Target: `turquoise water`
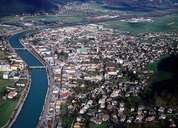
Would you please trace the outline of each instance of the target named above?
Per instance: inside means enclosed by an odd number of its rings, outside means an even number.
[[[45,69],[32,69],[31,72],[31,81],[32,79],[30,90],[26,100],[23,106],[21,111],[18,116],[17,119],[13,125],[12,128],[34,128],[37,126],[38,120],[42,111],[47,91],[48,85],[47,73]],[[42,63],[35,57],[29,52],[26,50],[17,50],[18,55],[26,62],[28,66],[42,66]],[[15,35],[11,37],[10,37],[9,41],[12,47],[15,48],[23,48],[18,39],[25,33],[19,33]]]

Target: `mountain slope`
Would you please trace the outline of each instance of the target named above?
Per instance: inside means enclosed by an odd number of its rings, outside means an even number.
[[[48,11],[56,8],[58,7],[49,1],[47,0],[0,0],[0,13],[1,17],[3,15],[7,15],[16,14],[23,13],[25,12],[30,13],[38,11]]]
[[[113,9],[115,9],[130,10],[135,11],[151,11],[155,9],[161,9],[174,8],[176,4],[178,1],[178,0],[105,0],[105,3],[107,3],[105,6],[105,7]]]
[[[56,4],[65,4],[68,2],[72,2],[76,1],[85,2],[94,1],[104,5],[105,8],[114,9],[118,9],[129,10],[136,11],[134,10],[144,11],[156,9],[160,9],[173,8],[176,2],[177,4],[178,2],[178,0],[0,0],[0,16],[5,15],[17,14],[22,13],[30,13],[40,11],[49,11],[57,8]]]

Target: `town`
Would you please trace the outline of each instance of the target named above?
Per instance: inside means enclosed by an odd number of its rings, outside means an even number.
[[[42,116],[40,120],[40,126],[43,127],[47,126],[50,127],[58,126],[78,128],[83,127],[91,127],[97,125],[102,125],[106,127],[127,126],[152,123],[152,125],[162,121],[167,121],[170,128],[171,127],[176,127],[177,113],[177,109],[171,106],[152,105],[146,104],[142,100],[142,94],[150,86],[150,82],[154,73],[154,65],[156,61],[165,56],[177,53],[176,37],[178,33],[166,33],[162,32],[158,33],[149,33],[141,34],[136,36],[129,33],[122,33],[116,30],[106,28],[101,25],[91,24],[85,26],[79,25],[71,27],[50,28],[37,32],[37,34],[30,34],[20,40],[27,47],[34,50],[52,69],[52,74],[49,80],[54,81],[53,84],[49,85],[50,94],[48,96]]]
[[[178,33],[178,0],[10,0],[8,1],[2,0],[0,6],[0,128],[105,128],[174,128],[178,127]]]

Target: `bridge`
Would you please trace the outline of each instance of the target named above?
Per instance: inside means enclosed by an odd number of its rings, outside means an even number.
[[[27,50],[27,48],[13,48],[16,50]]]
[[[46,67],[44,66],[29,66],[30,69],[46,69]]]

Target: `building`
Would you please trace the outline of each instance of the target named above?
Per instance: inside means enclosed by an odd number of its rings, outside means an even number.
[[[9,79],[9,72],[4,72],[3,75],[3,79]]]

